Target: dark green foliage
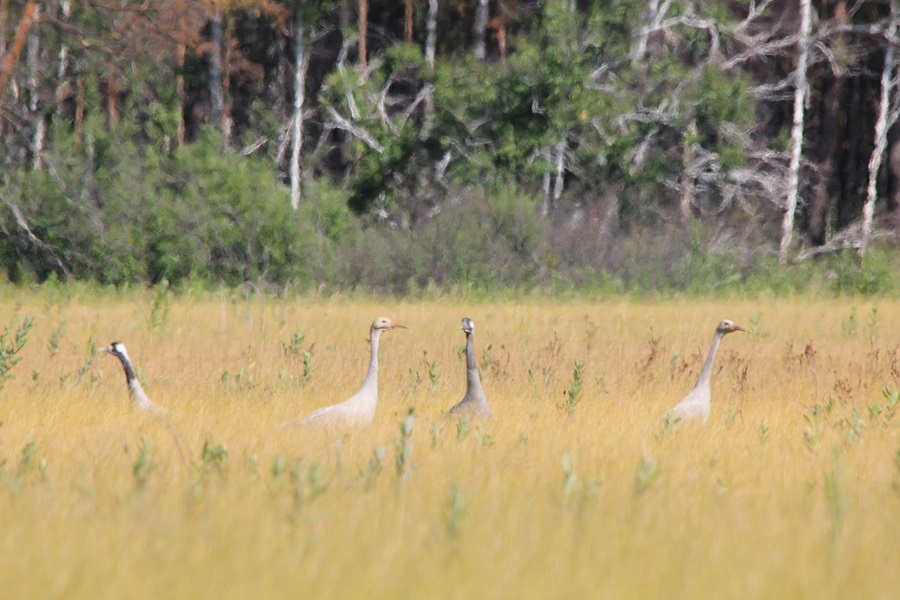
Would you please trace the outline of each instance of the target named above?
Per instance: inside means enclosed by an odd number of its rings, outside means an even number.
[[[766,250],[778,236],[779,202],[755,186],[759,151],[776,152],[789,148],[789,112],[782,100],[760,100],[759,85],[783,82],[792,58],[773,55],[722,68],[744,49],[731,30],[746,7],[705,1],[666,3],[666,32],[655,32],[643,57],[633,55],[647,0],[512,3],[505,14],[506,53],[500,57],[494,25],[487,60],[476,60],[471,51],[473,2],[440,5],[437,59],[432,72],[423,55],[424,5],[416,5],[413,43],[399,43],[400,5],[372,4],[367,69],[355,68],[353,23],[346,32],[336,4],[316,1],[228,9],[234,51],[228,91],[233,128],[227,144],[210,118],[205,31],[177,67],[171,40],[155,38],[151,13],[75,3],[66,28],[54,27],[52,18],[40,29],[42,101],[71,87],[82,72],[84,123],[77,126],[71,97],[57,107],[25,108],[26,92],[3,100],[12,119],[0,179],[0,267],[14,283],[89,279],[111,287],[146,283],[172,287],[252,284],[279,289],[338,289],[404,294],[434,289],[481,294],[538,289],[552,293],[788,293],[813,288],[836,294],[888,294],[898,292],[896,248],[872,248],[864,261],[849,251],[782,268]],[[294,25],[302,23],[309,59],[301,158],[302,196],[298,211],[289,208],[283,140],[291,114]],[[836,52],[856,95],[870,99],[857,106],[855,132],[870,132],[879,51],[873,46],[868,65]],[[39,113],[49,127],[39,169],[32,168],[30,137]],[[851,141],[856,171],[863,170],[871,134],[852,133],[865,142]],[[827,101],[828,76],[820,76],[810,118],[813,125]],[[109,68],[117,69],[120,90],[115,120],[109,113]],[[61,44],[71,53],[70,73],[61,81],[53,80]],[[678,207],[686,188],[694,218],[681,218]],[[815,126],[803,158],[815,167]],[[783,22],[783,6],[771,6],[766,22]],[[850,178],[841,188],[859,203],[858,187]],[[174,137],[183,118],[187,144],[178,148]],[[859,212],[857,205],[839,212],[837,226]],[[562,196],[548,209],[551,190],[560,180]],[[711,31],[699,22],[714,23],[719,45],[714,49]],[[28,74],[16,71],[13,78],[21,87]],[[175,74],[183,76],[184,88],[176,94]],[[118,27],[136,17],[127,36]],[[72,31],[88,36],[73,44]]]
[[[13,199],[29,220],[33,232],[60,256],[72,277],[112,284],[170,281],[174,286],[191,279],[234,286],[247,281],[283,285],[289,282],[312,285],[321,278],[333,259],[333,242],[342,242],[356,225],[351,219],[344,198],[322,185],[309,185],[309,198],[297,212],[290,210],[287,191],[272,178],[269,163],[222,150],[220,140],[211,134],[175,153],[158,152],[151,146],[143,147],[144,155],[117,134],[99,131],[94,139],[93,162],[76,163],[73,157],[59,156],[56,174],[47,171],[14,173],[9,177],[17,182],[17,196]],[[50,256],[7,241],[0,241],[0,254],[9,277],[17,281],[30,276],[42,280],[58,270]]]

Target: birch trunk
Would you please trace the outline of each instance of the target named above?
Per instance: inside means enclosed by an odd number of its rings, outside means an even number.
[[[875,145],[868,166],[868,176],[867,198],[863,210],[863,219],[861,237],[859,245],[859,256],[864,256],[870,239],[875,205],[877,197],[877,179],[887,143],[887,133],[894,119],[889,110],[894,83],[892,78],[895,65],[895,51],[892,41],[886,42],[884,63],[881,79],[881,93],[879,109],[875,130]],[[894,39],[897,28],[898,0],[890,0],[890,19],[888,27],[888,40]]]
[[[488,20],[488,0],[478,0],[476,7],[474,26],[474,35],[475,39],[474,54],[476,60],[484,61],[486,57],[486,31]]]
[[[221,47],[223,51],[222,55],[221,70],[222,108],[222,112],[219,124],[222,132],[223,146],[227,147],[231,144],[233,131],[232,106],[230,93],[231,69],[234,62],[233,52],[234,48],[232,32],[233,22],[226,14],[222,16],[222,38]]]
[[[434,69],[436,46],[436,28],[438,5],[437,0],[428,0],[428,10],[426,20],[426,36],[425,59],[431,73]]]
[[[33,159],[33,169],[39,171],[42,167],[42,155],[46,130],[46,125],[41,106],[38,75],[40,67],[40,44],[39,29],[33,29],[28,37],[26,60],[29,72],[28,87],[29,109],[34,126],[32,141]],[[40,19],[38,8],[33,15],[36,21]]]
[[[426,19],[426,39],[425,56],[428,69],[429,79],[433,76],[435,64],[436,40],[436,27],[438,7],[438,0],[429,0],[429,6]],[[434,114],[433,87],[425,97],[424,117],[422,131],[419,137],[423,139],[429,136],[433,124]]]
[[[68,86],[66,79],[68,75],[69,57],[69,49],[67,43],[61,41],[58,59],[56,96],[57,100],[56,113],[59,118],[62,113],[63,102],[61,101],[66,94]],[[60,5],[63,22],[68,22],[71,12],[71,4],[68,0],[64,0]],[[0,42],[0,47],[2,47],[2,42]]]
[[[808,91],[807,71],[811,26],[811,0],[801,0],[801,29],[798,44],[798,56],[797,67],[795,71],[795,86],[793,120],[791,140],[792,144],[791,158],[788,179],[786,205],[782,225],[781,239],[779,251],[779,264],[785,264],[792,239],[795,214],[798,201],[799,192],[805,110],[805,102]]]
[[[549,211],[553,211],[562,194],[564,186],[565,162],[567,146],[565,134],[556,147],[556,153],[555,176],[551,203],[549,207]]]
[[[292,132],[292,145],[290,171],[291,193],[291,207],[296,210],[299,206],[300,196],[300,153],[302,148],[303,108],[305,92],[306,60],[304,42],[304,32],[300,11],[297,10],[295,29],[295,66]]]

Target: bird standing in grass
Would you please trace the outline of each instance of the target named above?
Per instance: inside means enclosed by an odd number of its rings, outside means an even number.
[[[105,352],[119,359],[125,373],[127,386],[129,390],[131,398],[139,410],[153,414],[160,415],[165,415],[167,410],[153,403],[147,395],[136,375],[125,346],[122,342],[114,341],[107,347],[101,348],[100,351]]]
[[[711,400],[711,389],[710,382],[713,363],[721,340],[726,334],[738,331],[747,331],[742,327],[737,325],[728,319],[721,321],[717,326],[706,361],[701,371],[696,384],[692,391],[686,396],[669,412],[669,416],[682,420],[701,420],[705,423],[709,416]]]
[[[291,424],[310,425],[340,424],[345,425],[362,425],[373,422],[377,404],[378,353],[379,340],[383,332],[396,328],[406,328],[386,317],[380,317],[372,323],[370,330],[370,339],[371,353],[368,371],[365,379],[359,390],[353,396],[341,403],[319,409],[298,422],[294,421],[284,422],[282,426]]]
[[[470,412],[475,416],[488,418],[492,417],[492,411],[488,404],[482,387],[480,375],[476,363],[473,338],[474,330],[474,322],[469,318],[463,318],[460,329],[464,331],[466,336],[466,392],[462,400],[449,410],[450,414],[465,412]]]

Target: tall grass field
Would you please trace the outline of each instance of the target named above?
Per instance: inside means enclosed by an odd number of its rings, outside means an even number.
[[[754,300],[556,301],[545,299],[469,303],[459,300],[282,299],[232,293],[175,296],[164,290],[106,296],[53,289],[5,292],[0,301],[0,330],[7,328],[0,396],[0,598],[444,598],[896,598],[900,587],[900,361],[900,300],[767,298]],[[381,337],[378,410],[373,425],[349,430],[278,426],[352,395],[363,381],[369,359],[368,328],[379,315],[407,325]],[[706,425],[667,422],[663,416],[694,386],[718,321],[729,318],[748,329],[723,339],[712,378],[712,412]],[[494,419],[482,422],[446,413],[465,393],[465,337],[459,328],[462,316],[475,320],[475,351]],[[146,392],[169,413],[162,417],[137,412],[130,403],[122,370],[115,357],[95,351],[115,340],[125,342]]]

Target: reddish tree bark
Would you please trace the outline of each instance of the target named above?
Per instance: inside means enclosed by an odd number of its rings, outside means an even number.
[[[368,14],[368,0],[359,0],[358,5],[358,32],[359,40],[358,44],[359,52],[359,65],[362,70],[367,66],[367,47],[366,43]]]
[[[412,0],[405,0],[404,27],[404,41],[410,44],[413,40],[413,5]]]
[[[25,44],[28,35],[36,17],[36,4],[33,0],[29,0],[25,6],[10,49],[4,57],[0,66],[0,94],[4,91],[14,68],[17,63]]]

